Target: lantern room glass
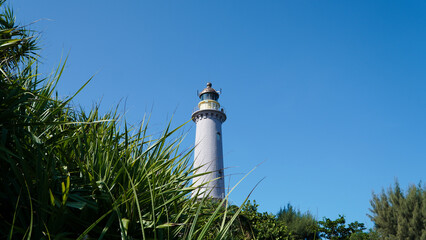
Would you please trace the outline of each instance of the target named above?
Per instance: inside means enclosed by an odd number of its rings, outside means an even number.
[[[218,98],[219,97],[218,94],[214,93],[205,93],[201,95],[200,98],[202,100],[215,100],[215,102]]]

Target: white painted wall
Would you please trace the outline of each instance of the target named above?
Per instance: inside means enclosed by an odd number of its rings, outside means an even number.
[[[208,184],[200,188],[200,191],[204,191],[203,196],[207,196],[211,198],[221,199],[225,196],[224,173],[222,138],[222,131],[221,124],[226,120],[226,115],[220,111],[209,109],[211,110],[200,110],[194,113],[192,117],[196,125],[196,137],[194,155],[194,168],[199,168],[196,173],[212,172],[208,174],[194,178],[195,186],[200,186],[203,182]]]

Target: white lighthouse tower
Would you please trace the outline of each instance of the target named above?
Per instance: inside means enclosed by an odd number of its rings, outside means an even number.
[[[209,172],[210,173],[194,178],[194,186],[200,186],[197,191],[198,192],[203,193],[197,197],[202,197],[204,196],[215,199],[223,199],[225,195],[224,174],[223,154],[222,145],[222,123],[226,120],[226,116],[218,101],[219,92],[212,88],[212,83],[207,83],[207,87],[198,95],[201,100],[198,104],[198,109],[192,115],[192,119],[196,124],[196,135],[194,155],[194,167],[196,169],[196,174]],[[194,191],[193,196],[197,193]]]

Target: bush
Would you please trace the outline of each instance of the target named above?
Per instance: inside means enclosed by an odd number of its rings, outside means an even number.
[[[373,198],[370,202],[372,207],[370,210],[371,212],[370,218],[374,223],[378,233],[382,235],[383,239],[426,239],[426,187],[420,184],[410,186],[406,194],[401,189],[397,181],[392,189],[390,187],[386,193],[383,189],[381,195],[373,194]]]
[[[303,240],[319,239],[317,226],[318,226],[317,220],[312,216],[309,212],[303,213],[299,210],[296,210],[291,204],[286,204],[288,205],[280,210],[277,215],[277,219],[281,222],[287,226],[291,234],[291,239],[305,239]]]
[[[258,204],[254,200],[252,204],[249,200],[243,207],[240,215],[237,220],[234,224],[234,228],[237,233],[235,235],[240,237],[236,239],[240,239],[281,239],[289,239],[290,235],[286,225],[282,222],[278,221],[275,215],[265,212],[261,214],[258,210]]]
[[[163,239],[204,237],[208,231],[215,236],[224,236],[234,217],[218,228],[210,228],[214,219],[220,218],[224,212],[219,206],[206,221],[199,217],[199,211],[208,201],[199,202],[189,197],[193,189],[191,182],[193,171],[190,163],[191,151],[180,151],[181,136],[176,134],[177,129],[166,127],[162,134],[155,136],[149,135],[147,121],[136,128],[129,127],[114,110],[102,116],[95,105],[90,111],[76,110],[69,105],[72,97],[61,100],[55,94],[55,87],[60,78],[64,64],[58,68],[55,75],[49,79],[40,79],[37,70],[37,44],[32,32],[15,25],[12,11],[0,4],[4,11],[0,16],[0,130],[0,206],[2,210],[0,217],[0,238],[54,239]]]

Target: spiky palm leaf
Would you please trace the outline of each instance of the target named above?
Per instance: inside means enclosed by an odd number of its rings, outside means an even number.
[[[102,116],[96,106],[89,112],[73,109],[69,104],[73,97],[61,100],[55,97],[55,87],[61,76],[65,63],[61,65],[51,79],[40,79],[37,73],[36,42],[30,32],[16,26],[10,9],[6,8],[0,16],[0,97],[0,207],[4,210],[0,214],[0,238],[52,239],[157,239],[192,238],[205,236],[207,230],[223,238],[230,224],[223,222],[217,230],[211,228],[215,220],[220,218],[226,210],[222,208],[223,204],[216,206],[208,218],[199,218],[200,208],[206,209],[210,200],[202,201],[191,199],[189,193],[194,189],[190,182],[194,176],[190,161],[191,151],[180,151],[182,136],[168,126],[160,136],[151,136],[148,132],[148,124],[143,122],[139,128],[128,128],[126,122],[122,120],[116,110]]]

